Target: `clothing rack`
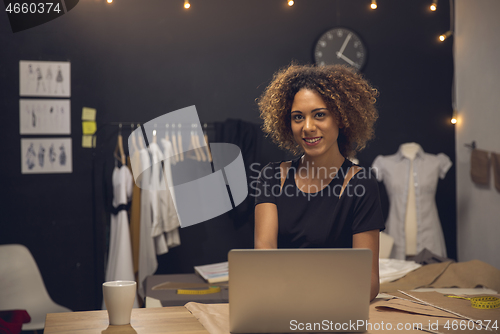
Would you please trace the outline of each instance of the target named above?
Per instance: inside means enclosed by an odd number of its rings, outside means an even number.
[[[95,145],[92,149],[92,167],[91,171],[92,191],[92,211],[94,235],[94,262],[96,263],[95,282],[96,309],[100,309],[102,305],[102,284],[105,278],[105,262],[104,255],[106,252],[106,239],[104,226],[98,223],[98,214],[96,204],[96,167],[97,145],[97,140]],[[98,126],[95,132],[92,136],[92,142],[94,142],[104,129],[118,127],[120,135],[129,125],[131,132],[140,127],[147,147],[149,146],[145,128],[143,122],[120,122],[115,121],[104,123]],[[191,126],[195,123],[176,123],[174,124],[169,124],[169,130],[176,129],[173,131],[193,131]],[[215,123],[200,123],[204,131],[215,131]],[[166,129],[166,123],[162,126],[156,128],[160,128]],[[148,126],[148,131],[155,128]],[[170,127],[170,125],[176,125],[176,127]]]

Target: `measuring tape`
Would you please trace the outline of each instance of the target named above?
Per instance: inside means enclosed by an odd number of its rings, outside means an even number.
[[[461,299],[470,300],[471,302],[472,307],[478,309],[493,309],[500,308],[500,298],[489,296],[473,297],[469,298],[460,296],[450,295],[445,295],[448,297]]]
[[[179,289],[177,290],[177,294],[197,295],[201,295],[208,294],[217,293],[221,291],[221,288],[216,286],[212,286],[207,289],[202,289],[198,290],[192,289]]]

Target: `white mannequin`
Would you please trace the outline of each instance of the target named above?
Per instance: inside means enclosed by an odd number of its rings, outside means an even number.
[[[417,215],[416,208],[415,185],[413,166],[413,161],[415,158],[417,153],[421,148],[419,144],[413,142],[409,143],[401,144],[401,153],[410,160],[409,186],[408,191],[407,207],[405,221],[406,250],[406,255],[411,256],[416,255],[417,243]]]
[[[412,143],[405,143],[401,145],[402,154],[409,159],[413,161],[415,159],[416,155],[416,154],[420,149],[421,148],[420,145],[414,142],[410,142]]]

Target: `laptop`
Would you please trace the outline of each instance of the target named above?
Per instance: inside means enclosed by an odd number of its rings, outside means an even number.
[[[372,252],[368,249],[285,249],[263,250],[248,249],[246,250],[231,250],[228,255],[229,269],[229,313],[231,333],[281,333],[304,332],[365,332],[368,319],[371,274]]]

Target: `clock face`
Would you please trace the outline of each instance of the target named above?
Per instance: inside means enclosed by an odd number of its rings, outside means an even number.
[[[358,70],[362,69],[366,62],[367,56],[367,51],[365,46],[358,35],[351,30],[346,28],[335,28],[326,32],[320,37],[315,46],[314,55],[315,63],[319,66],[338,64],[352,66]]]

